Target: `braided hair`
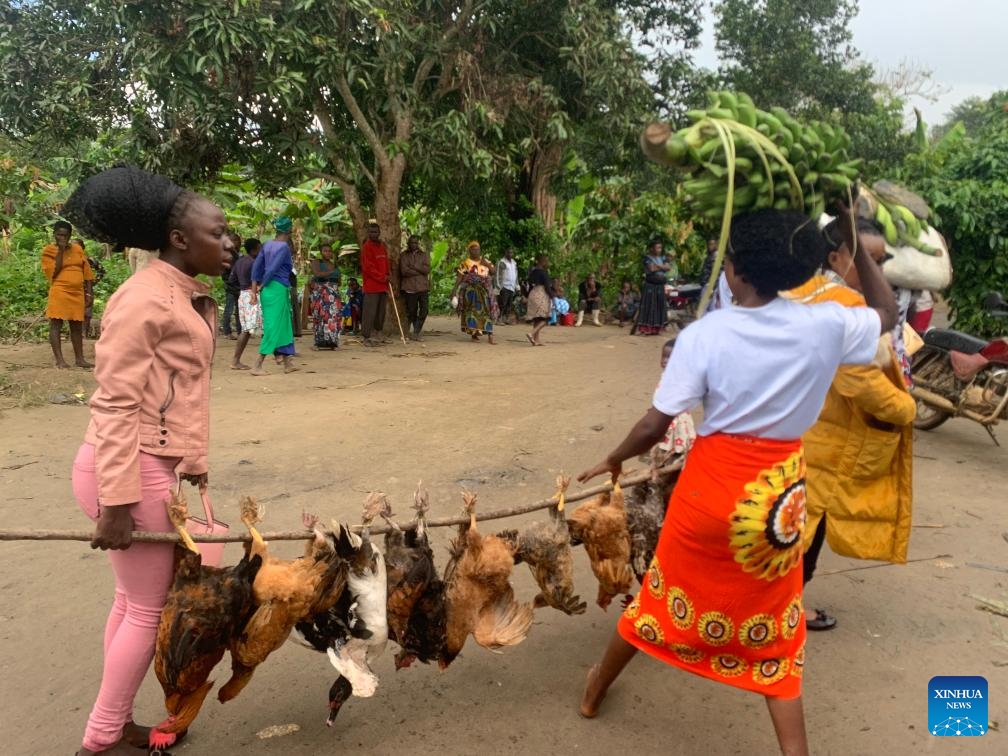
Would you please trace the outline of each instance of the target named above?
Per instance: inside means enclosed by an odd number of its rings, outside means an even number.
[[[169,231],[182,227],[182,220],[199,195],[176,185],[171,180],[130,165],[120,165],[90,177],[81,184],[64,205],[62,215],[76,225],[86,236],[121,247],[135,247],[148,250],[164,250],[168,245]]]
[[[755,288],[758,295],[765,298],[775,297],[779,291],[792,289],[808,280],[822,265],[826,258],[826,244],[815,221],[797,210],[764,209],[740,215],[733,219],[728,251],[736,272]]]

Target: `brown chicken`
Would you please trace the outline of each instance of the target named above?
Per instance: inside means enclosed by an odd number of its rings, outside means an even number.
[[[484,536],[477,531],[475,512],[476,495],[464,490],[465,513],[470,517],[469,523],[460,525],[458,536],[452,541],[450,559],[445,571],[446,595],[446,644],[444,656],[439,663],[442,670],[458,656],[470,632],[478,644],[492,650],[517,644],[524,640],[532,624],[533,612],[531,605],[516,603],[509,579],[514,563],[514,549],[507,541],[492,535]]]
[[[626,518],[631,544],[631,567],[638,581],[642,585],[654,555],[672,489],[678,477],[678,472],[662,478],[656,472],[668,459],[667,454],[661,451],[656,445],[652,450],[650,458],[652,475],[650,479],[631,488],[625,500]]]
[[[534,522],[520,531],[514,530],[503,531],[497,535],[512,545],[515,552],[515,563],[526,562],[541,592],[533,600],[534,609],[549,606],[571,615],[585,613],[587,604],[574,594],[573,577],[573,558],[570,541],[571,535],[564,516],[565,504],[564,498],[566,489],[570,482],[569,476],[559,475],[557,479],[558,491],[555,497],[557,503],[549,509],[550,520]]]
[[[243,626],[255,608],[252,585],[262,563],[262,556],[246,554],[237,565],[225,568],[202,566],[200,553],[184,527],[188,514],[185,500],[173,495],[168,506],[169,516],[184,544],[176,548],[176,568],[173,583],[159,622],[154,663],[156,675],[163,688],[168,718],[151,729],[150,746],[160,749],[171,745],[179,733],[187,729],[198,713],[213,683],[208,679],[215,665],[221,660],[228,645]]]
[[[315,528],[315,537],[307,543],[304,557],[289,561],[269,556],[267,545],[255,527],[261,516],[261,510],[250,496],[241,500],[241,519],[253,537],[249,552],[262,558],[262,565],[252,586],[256,608],[238,636],[229,644],[232,662],[232,677],[217,693],[222,704],[236,697],[252,677],[255,668],[284,643],[296,623],[310,616],[326,611],[336,603],[346,587],[348,565],[337,554],[333,533]]]
[[[631,589],[634,576],[630,566],[631,545],[629,532],[627,528],[623,492],[617,482],[612,492],[601,494],[574,510],[567,521],[573,545],[583,543],[593,571],[599,582],[597,604],[605,610],[615,596],[628,593]]]
[[[390,512],[382,514],[393,529],[385,535],[385,555],[388,591],[387,601],[389,636],[401,647],[395,658],[396,669],[407,667],[417,658],[426,663],[440,659],[443,654],[445,635],[444,585],[437,573],[427,535],[426,513],[429,507],[427,494],[418,483],[414,496],[415,528],[403,530],[392,520]]]

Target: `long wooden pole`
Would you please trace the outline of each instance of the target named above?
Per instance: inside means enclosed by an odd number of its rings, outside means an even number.
[[[92,541],[93,530],[0,530],[0,541]],[[477,513],[477,521],[495,520],[525,514],[555,506],[557,500],[553,497],[531,504]],[[250,535],[246,532],[215,535],[190,534],[194,541],[224,543],[252,541]],[[132,534],[132,541],[148,543],[173,543],[181,541],[177,533],[158,533],[138,531]],[[311,531],[288,531],[264,532],[261,536],[268,541],[287,541],[306,540],[314,537]],[[565,495],[565,502],[580,501],[612,490],[612,483],[607,483],[586,489],[575,494]],[[469,522],[469,516],[459,515],[451,517],[428,519],[427,527],[446,527]],[[652,477],[651,469],[624,476],[620,485],[626,487],[644,482]],[[663,477],[676,473],[682,468],[682,458],[678,458],[671,463],[658,469],[656,475]],[[372,534],[382,534],[393,529],[388,525],[375,525],[368,530]],[[401,526],[403,530],[412,529],[413,523]],[[360,526],[353,528],[356,532],[360,532]]]

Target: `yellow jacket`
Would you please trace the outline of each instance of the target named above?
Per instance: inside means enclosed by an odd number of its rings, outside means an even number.
[[[916,412],[915,401],[906,389],[895,353],[889,348],[886,366],[841,366],[836,373],[817,422],[803,437],[807,469],[807,521],[805,531],[805,544],[807,549],[822,515],[827,514],[827,541],[834,552],[843,556],[905,563],[911,524],[912,498],[912,421]],[[852,290],[842,287],[822,287],[806,301],[837,301],[850,306]]]

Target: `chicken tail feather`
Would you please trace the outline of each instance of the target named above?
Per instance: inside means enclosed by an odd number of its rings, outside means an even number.
[[[481,611],[473,631],[473,636],[477,643],[492,650],[502,647],[518,645],[525,639],[531,627],[534,615],[531,604],[520,604],[512,600],[504,600]]]

